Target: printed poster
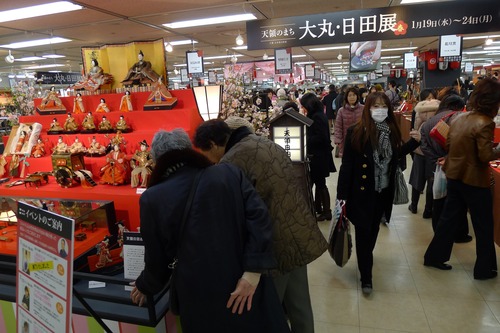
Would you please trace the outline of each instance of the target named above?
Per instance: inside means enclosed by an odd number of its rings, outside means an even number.
[[[73,265],[74,220],[24,203],[19,202],[17,215],[18,221],[18,236],[17,287],[17,299],[16,303],[17,319],[17,331],[31,333],[51,333],[70,332],[72,307]]]

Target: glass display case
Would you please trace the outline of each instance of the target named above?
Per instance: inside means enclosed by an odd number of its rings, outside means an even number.
[[[94,201],[61,199],[16,197],[0,197],[0,261],[15,262],[17,253],[17,219],[15,215],[17,211],[17,203],[20,201],[55,213],[75,220],[75,244],[74,251],[75,265],[74,263],[75,270],[86,270],[87,260],[87,256],[96,253],[95,245],[102,241],[105,236],[111,236],[111,239],[116,239],[117,229],[115,211],[113,201]],[[112,240],[111,245],[115,244]]]

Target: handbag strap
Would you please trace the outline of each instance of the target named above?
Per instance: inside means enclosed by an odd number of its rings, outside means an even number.
[[[451,118],[457,111],[453,111],[445,115],[441,118],[441,120],[447,123],[447,118]]]
[[[183,238],[184,232],[185,223],[189,214],[192,204],[195,192],[197,188],[203,170],[197,173],[194,180],[193,180],[184,210],[180,226],[178,243],[177,246],[177,253],[176,257],[173,262],[169,264],[169,268],[173,269],[176,265],[178,260],[178,255],[180,251],[181,242]]]
[[[184,229],[185,223],[189,214],[190,209],[193,201],[194,195],[195,192],[199,182],[201,175],[203,171],[199,171],[196,176],[191,186],[190,193],[189,193],[185,208],[183,214],[182,220],[181,222],[179,236],[180,234],[179,241],[183,239]],[[179,244],[177,248],[180,248]]]

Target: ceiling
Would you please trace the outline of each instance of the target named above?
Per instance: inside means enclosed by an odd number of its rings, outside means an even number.
[[[4,59],[10,49],[0,48],[0,74],[26,72],[28,66],[63,63],[64,67],[39,69],[39,71],[58,70],[66,72],[81,72],[82,60],[80,50],[82,46],[96,46],[134,41],[163,38],[167,41],[190,39],[198,41],[195,47],[204,51],[204,57],[238,54],[244,55],[238,61],[250,61],[261,60],[265,50],[252,51],[244,50],[234,51],[236,35],[241,34],[246,41],[245,22],[229,23],[179,29],[174,30],[166,28],[161,24],[182,20],[246,13],[251,12],[259,19],[265,19],[390,6],[398,6],[401,0],[252,0],[245,1],[230,0],[84,0],[70,2],[83,6],[84,9],[70,12],[8,22],[0,23],[0,45],[55,36],[71,39],[71,42],[21,49],[11,50],[13,56],[17,59],[29,56],[57,53],[65,56],[65,58],[26,62],[16,61],[9,65]],[[315,61],[320,65],[337,61],[338,55],[342,54],[344,61],[348,58],[348,49],[317,52],[311,52],[308,47],[293,47],[292,55],[305,55],[293,61]],[[391,48],[415,46],[421,51],[438,47],[438,37],[433,37],[383,41],[383,48]],[[167,54],[167,62],[168,72],[173,71],[175,64],[185,63],[185,51],[192,49],[192,45],[174,46],[173,52]],[[56,0],[1,0],[0,11],[53,2]],[[482,47],[484,39],[464,40],[464,49]],[[214,64],[206,65],[204,69],[219,68],[230,58],[210,60]],[[383,56],[401,56],[404,51],[384,52]],[[500,55],[496,56],[496,64],[500,63]],[[397,58],[389,62],[401,62]],[[265,51],[271,55],[273,50]],[[494,34],[500,36],[500,31]]]

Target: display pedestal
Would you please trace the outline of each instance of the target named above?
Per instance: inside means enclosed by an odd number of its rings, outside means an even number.
[[[182,127],[192,138],[198,125],[203,121],[199,114],[192,90],[177,90],[170,93],[179,100],[173,109],[166,111],[143,111],[121,112],[112,110],[118,110],[122,94],[112,94],[85,96],[83,97],[86,110],[91,111],[95,110],[101,97],[105,99],[112,112],[103,114],[93,114],[95,118],[100,120],[103,115],[114,125],[122,114],[133,132],[122,134],[126,142],[124,150],[129,160],[135,151],[140,149],[140,141],[145,140],[150,144],[155,133],[160,129],[169,130]],[[20,196],[25,197],[79,199],[84,200],[113,200],[117,215],[117,219],[126,221],[129,230],[135,231],[140,224],[139,207],[139,196],[134,188],[129,185],[118,186],[106,185],[99,185],[91,189],[79,186],[63,189],[58,185],[53,177],[49,177],[49,184],[43,185],[38,188],[26,188],[22,185],[8,188],[0,184],[3,196]],[[57,115],[53,116],[25,116],[20,118],[20,123],[30,123],[37,122],[43,125],[41,137],[46,143],[46,151],[50,152],[57,142],[58,136],[47,135],[47,131],[53,118],[57,118],[59,123],[64,123],[65,115]],[[101,134],[97,133],[89,134],[77,133],[79,134],[63,134],[63,140],[68,144],[72,143],[76,137],[87,147],[93,136],[102,145],[108,145],[110,140],[116,134]],[[50,154],[40,158],[27,157],[28,165],[25,166],[25,175],[39,171],[52,171],[53,167]],[[91,171],[94,176],[94,180],[98,181],[101,167],[106,164],[106,156],[100,157],[85,157],[85,170]],[[131,94],[133,107],[138,110],[142,109],[151,92],[137,92]],[[72,110],[74,97],[62,97],[61,101],[68,110]],[[85,114],[74,114],[77,124],[81,124]],[[40,105],[41,99],[35,99],[35,106]]]

